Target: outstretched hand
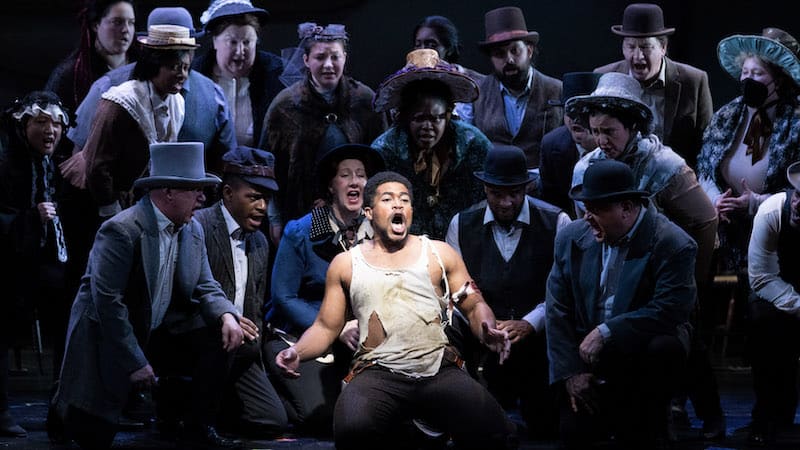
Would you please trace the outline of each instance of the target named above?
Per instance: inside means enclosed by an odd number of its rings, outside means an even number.
[[[496,328],[490,328],[489,323],[485,321],[481,323],[482,329],[482,336],[481,340],[483,344],[487,346],[490,350],[499,354],[499,364],[502,364],[510,356],[511,344],[507,332]]]

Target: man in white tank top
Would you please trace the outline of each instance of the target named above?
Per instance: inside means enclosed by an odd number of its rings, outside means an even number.
[[[507,448],[514,430],[497,401],[463,369],[463,361],[447,340],[441,310],[456,305],[469,321],[473,334],[490,349],[499,353],[502,362],[508,355],[510,344],[507,334],[497,329],[494,315],[472,281],[461,257],[445,243],[409,234],[413,216],[411,186],[407,179],[393,172],[381,172],[371,177],[364,189],[364,211],[374,230],[373,239],[337,256],[328,268],[325,296],[316,320],[295,345],[279,353],[275,362],[289,376],[298,377],[299,362],[322,355],[336,338],[343,327],[348,308],[359,322],[360,340],[351,373],[345,380],[349,383],[338,398],[334,415],[334,432],[337,449],[364,448],[406,448],[408,441],[399,431],[413,419],[421,420],[451,437],[458,448],[493,449]],[[451,284],[457,292],[450,294]]]

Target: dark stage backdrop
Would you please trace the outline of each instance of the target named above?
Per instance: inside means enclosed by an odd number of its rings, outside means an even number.
[[[255,4],[270,10],[273,19],[262,32],[261,47],[278,54],[281,48],[297,45],[296,24],[308,20],[323,24],[334,22],[346,24],[351,37],[348,59],[348,73],[374,88],[382,79],[404,65],[405,54],[411,47],[411,29],[425,15],[440,14],[451,18],[459,29],[463,46],[462,65],[484,72],[490,71],[488,61],[478,50],[476,42],[484,39],[483,17],[486,11],[499,6],[514,5],[523,8],[529,29],[540,32],[540,55],[536,65],[542,72],[560,78],[564,72],[587,70],[621,58],[621,38],[611,33],[610,26],[621,23],[622,13],[629,1],[607,0],[472,1],[468,0],[254,0]],[[720,69],[716,55],[716,45],[722,37],[737,33],[758,33],[766,26],[777,26],[798,37],[800,33],[788,2],[779,0],[764,0],[757,2],[742,0],[712,1],[691,0],[660,1],[665,13],[666,26],[678,29],[669,42],[668,55],[674,59],[706,70],[709,74],[715,109],[737,95],[738,84]],[[78,26],[75,17],[77,1],[57,0],[4,0],[0,9],[0,105],[6,105],[15,98],[43,86],[52,68],[77,45]],[[147,15],[153,7],[181,4],[190,10],[198,26],[200,13],[208,6],[206,1],[141,1],[137,4],[137,30],[144,30]]]

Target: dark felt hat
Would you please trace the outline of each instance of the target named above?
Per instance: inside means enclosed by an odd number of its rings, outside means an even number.
[[[219,184],[220,180],[216,175],[205,173],[204,158],[204,145],[200,142],[170,142],[149,144],[150,158],[149,176],[137,179],[134,183],[135,188],[159,188],[163,187],[176,188],[195,188]]]
[[[595,89],[602,74],[595,72],[571,72],[563,74],[562,87],[562,94],[560,100],[548,100],[548,104],[552,106],[564,106],[569,99],[575,96],[591,94]]]
[[[569,193],[571,199],[579,201],[611,201],[623,198],[645,198],[651,196],[648,192],[636,189],[634,175],[630,167],[626,164],[615,160],[605,159],[591,163],[584,173],[583,183],[572,188]]]
[[[612,33],[625,37],[654,37],[673,34],[676,28],[664,28],[663,11],[659,5],[648,3],[635,3],[627,6],[624,11],[622,24],[611,26]]]
[[[237,175],[247,182],[254,185],[270,190],[275,191],[279,190],[274,173],[274,155],[270,152],[263,150],[240,145],[224,154],[222,158],[224,163],[223,169],[223,173]]]
[[[316,168],[317,180],[321,186],[327,186],[334,174],[330,170],[332,161],[337,163],[347,159],[356,159],[361,161],[364,165],[368,177],[369,177],[380,171],[384,170],[385,164],[381,154],[375,149],[367,145],[359,144],[346,143],[331,148],[319,155],[316,164]]]
[[[489,47],[519,40],[530,42],[535,45],[539,39],[539,32],[528,30],[522,10],[517,7],[501,7],[490,11],[485,14],[485,40],[478,43],[478,46],[483,50],[488,50]]]
[[[536,179],[536,175],[530,173],[527,169],[527,160],[523,150],[516,146],[499,144],[493,144],[484,161],[484,170],[474,172],[474,176],[485,183],[498,186],[513,186],[525,184]]]

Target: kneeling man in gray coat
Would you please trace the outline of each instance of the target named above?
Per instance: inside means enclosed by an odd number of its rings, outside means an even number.
[[[72,308],[60,381],[48,420],[48,431],[53,432],[55,418],[60,418],[69,437],[85,448],[108,448],[112,443],[121,411],[131,389],[152,387],[168,373],[166,367],[177,361],[189,361],[192,380],[192,416],[187,426],[199,440],[219,446],[231,444],[216,434],[212,422],[220,400],[217,387],[224,378],[228,355],[243,342],[243,330],[239,327],[236,308],[225,296],[210,271],[202,227],[192,217],[204,201],[203,187],[219,183],[219,178],[205,173],[202,143],[162,143],[150,145],[150,176],[136,180],[135,187],[149,191],[135,205],[105,222],[98,232],[90,254],[88,266]]]
[[[546,328],[551,381],[560,396],[560,435],[567,448],[588,448],[593,440],[611,437],[599,435],[610,431],[623,448],[654,448],[656,439],[666,438],[668,404],[687,355],[688,343],[687,321],[696,299],[694,272],[696,244],[687,234],[661,214],[648,202],[649,193],[636,190],[633,174],[626,164],[613,160],[601,160],[587,167],[583,183],[570,191],[571,199],[584,202],[587,211],[583,219],[571,223],[556,235],[553,267],[547,281]]]

